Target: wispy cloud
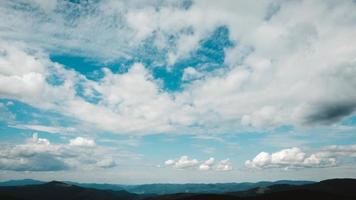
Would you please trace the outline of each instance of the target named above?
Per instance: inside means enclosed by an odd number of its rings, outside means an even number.
[[[25,129],[37,131],[51,133],[66,134],[77,131],[75,130],[77,129],[70,127],[62,127],[52,126],[48,126],[33,124],[17,124],[15,125],[10,125],[10,127],[21,129]]]

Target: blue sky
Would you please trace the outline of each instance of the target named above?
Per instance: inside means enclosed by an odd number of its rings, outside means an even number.
[[[0,2],[0,89],[0,180],[27,178],[46,180],[67,180],[83,182],[100,182],[129,184],[163,182],[236,182],[285,179],[318,180],[337,177],[356,177],[356,81],[355,8],[355,1],[218,1],[122,1],[17,0]]]

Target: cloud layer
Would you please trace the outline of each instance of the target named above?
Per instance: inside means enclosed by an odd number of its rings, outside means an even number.
[[[52,174],[67,174],[70,179],[73,168],[108,173],[102,176],[95,173],[85,174],[88,179],[92,176],[108,177],[116,180],[120,177],[170,181],[173,175],[182,180],[203,174],[203,180],[232,180],[234,174],[238,177],[270,178],[274,175],[260,171],[244,169],[302,169],[287,174],[293,175],[318,171],[329,172],[328,177],[337,174],[355,176],[348,166],[341,170],[342,166],[355,163],[355,145],[338,145],[312,150],[328,144],[347,144],[354,139],[356,104],[356,11],[356,3],[352,0],[335,1],[321,0],[267,0],[263,1],[229,0],[167,0],[103,0],[97,1],[39,0],[0,1],[0,94],[0,128],[5,138],[0,148],[0,169],[9,177],[13,174],[27,174],[22,171],[58,171]],[[210,157],[193,157],[183,156],[165,161],[165,168],[152,167],[168,157],[158,150],[164,149],[170,155],[179,155],[182,142],[188,148],[192,148],[191,155],[199,156],[202,152]],[[22,143],[13,143],[24,135],[37,130],[42,137],[36,135]],[[257,155],[250,155],[260,143]],[[284,174],[277,170],[269,170],[278,172],[280,179]],[[165,139],[170,140],[173,145],[167,145]],[[219,157],[232,159],[215,160]],[[216,171],[231,171],[220,174]],[[273,152],[277,148],[287,148]],[[103,170],[119,166],[113,170]]]
[[[254,127],[260,128],[290,124],[297,126],[312,126],[336,123],[345,117],[352,115],[356,107],[355,57],[356,53],[354,38],[356,31],[353,25],[355,3],[348,1],[334,3],[326,1],[256,2],[229,1],[205,3],[199,0],[189,3],[163,3],[159,9],[153,9],[159,2],[146,2],[140,5],[123,1],[106,1],[85,4],[51,1],[47,3],[35,1],[30,4],[17,1],[9,1],[0,3],[2,20],[0,34],[1,38],[0,71],[0,97],[19,100],[39,108],[53,110],[67,116],[76,118],[99,129],[111,132],[145,134],[175,132],[188,132],[201,133],[207,130],[217,133],[230,132],[239,129]],[[131,64],[127,73],[115,73],[106,68],[102,68],[105,77],[96,81],[90,80],[78,73],[48,59],[47,48],[62,49],[69,52],[73,49],[88,55],[94,54],[100,57],[113,56],[118,59],[129,55],[134,46],[155,35],[153,44],[165,48],[169,59],[177,60],[182,59],[197,49],[203,39],[219,26],[228,27],[230,39],[239,44],[225,50],[225,69],[221,71],[201,72],[187,65],[181,79],[186,82],[182,91],[174,93],[165,90],[159,80],[154,78],[151,71],[142,63]],[[166,38],[174,34],[174,45],[168,45]],[[77,16],[71,16],[74,10],[80,11]],[[91,30],[99,30],[101,34],[96,34]],[[38,34],[31,34],[35,29]],[[302,14],[294,11],[301,10]]]

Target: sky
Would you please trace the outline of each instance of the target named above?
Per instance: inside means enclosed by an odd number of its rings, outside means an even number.
[[[2,0],[0,4],[0,180],[18,179],[61,180],[84,182],[129,184],[158,183],[187,183],[236,182],[289,179],[298,180],[320,180],[339,177],[356,178],[356,2],[351,0],[273,0],[253,1],[237,0],[58,0]]]

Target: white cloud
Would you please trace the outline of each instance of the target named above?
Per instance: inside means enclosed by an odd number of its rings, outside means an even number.
[[[50,171],[69,170],[77,168],[82,170],[91,169],[116,167],[116,162],[112,156],[120,157],[119,152],[115,152],[108,148],[97,146],[93,146],[94,142],[90,140],[77,139],[73,140],[68,144],[52,144],[48,139],[39,137],[37,133],[34,133],[32,137],[27,140],[24,144],[4,145],[0,147],[0,170],[19,171]],[[76,145],[91,145],[92,148],[88,149],[89,148],[84,149]]]
[[[20,129],[27,129],[31,130],[44,132],[53,133],[65,134],[69,132],[74,132],[75,130],[75,128],[69,127],[63,127],[51,126],[47,126],[35,124],[17,124],[15,125],[10,125],[10,127],[12,127]]]
[[[210,158],[202,163],[202,164],[199,165],[199,170],[206,171],[211,169],[211,168],[214,164],[215,159],[212,157]]]
[[[108,158],[98,161],[97,166],[101,167],[102,168],[111,168],[115,166],[116,166],[116,162],[111,158]]]
[[[191,12],[183,8],[182,3],[170,1],[165,2],[157,1],[115,1],[107,0],[98,2],[80,3],[65,1],[45,1],[33,0],[25,2],[17,1],[1,2],[0,7],[0,17],[3,19],[9,19],[1,22],[2,29],[0,35],[9,40],[19,40],[27,42],[37,46],[59,52],[68,52],[93,56],[103,58],[109,60],[114,60],[121,57],[129,57],[145,39],[158,35],[155,44],[161,48],[170,48],[168,40],[173,35],[180,36],[184,29],[188,28],[193,24],[203,24],[204,16],[203,10],[199,10]],[[185,45],[179,45],[178,49],[182,52],[188,52],[201,37],[204,32],[203,30],[196,30],[193,37],[186,39],[182,36]],[[30,11],[25,9],[15,9],[20,6],[31,7]],[[200,18],[193,22],[189,22],[196,17]],[[78,13],[78,15],[72,16],[68,13]],[[71,22],[67,21],[68,17],[71,17]]]
[[[216,169],[216,171],[231,171],[233,168],[231,163],[229,159],[224,159],[226,160],[222,160],[217,164]]]
[[[15,76],[13,77],[25,75],[29,73],[42,74],[46,71],[46,67],[40,58],[41,58],[41,55],[37,53],[35,57],[26,52],[26,46],[18,43],[14,45],[10,43],[4,42],[2,40],[0,50],[1,54],[0,67],[1,65],[0,71],[1,75],[8,76]]]
[[[356,157],[356,146],[355,144],[353,145],[335,145],[324,148],[319,152],[317,153],[321,156],[326,157],[336,157],[341,156],[352,157]]]
[[[74,98],[75,92],[74,93],[73,83],[76,82],[75,73],[65,69],[58,65],[49,61],[47,57],[42,52],[37,49],[25,47],[24,44],[15,43],[11,43],[0,41],[2,54],[0,57],[0,98],[10,98],[19,100],[40,108],[47,109],[54,109],[58,103],[66,100]],[[65,79],[62,85],[55,86],[48,83],[46,79],[53,75],[58,75]]]
[[[34,133],[32,137],[29,141],[34,144],[45,145],[43,146],[48,147],[50,144],[49,140],[44,138],[40,138],[38,137],[38,133]]]
[[[61,159],[60,160],[60,156],[59,147],[50,143],[47,139],[43,138],[39,138],[36,132],[31,139],[30,139],[24,144],[12,146],[2,146],[0,149],[0,167],[2,170],[25,171],[50,171],[65,170],[69,168],[68,164]]]
[[[163,163],[167,166],[170,166],[175,164],[175,161],[171,159],[168,160]]]
[[[70,145],[74,146],[87,147],[94,147],[96,144],[94,140],[92,139],[80,137],[76,137],[76,138],[70,140],[69,146]]]
[[[182,80],[185,81],[191,81],[199,78],[203,76],[202,73],[198,72],[197,70],[192,67],[189,67],[185,68],[183,73]]]
[[[149,8],[147,9],[133,10],[127,13],[126,20],[127,22],[129,27],[133,29],[135,32],[134,36],[136,41],[139,42],[146,38],[151,34],[153,33],[153,31],[157,29],[157,22],[158,20],[154,8]]]
[[[211,157],[207,160],[203,161],[200,161],[196,159],[191,159],[190,160],[188,156],[181,156],[180,158],[175,160],[171,159],[165,161],[164,164],[165,166],[172,167],[178,169],[194,169],[202,171],[207,171],[211,170],[218,171],[228,171],[232,170],[232,164],[229,159],[222,160],[220,161],[216,164],[215,162],[215,158]]]
[[[270,154],[266,152],[260,152],[254,159],[245,161],[245,166],[249,168],[255,168],[259,169],[270,168],[300,168],[321,167],[332,167],[337,165],[337,157],[333,156],[327,156],[320,151],[308,155],[308,154],[304,152],[300,149],[296,147],[286,149]]]
[[[173,166],[173,167],[178,169],[191,168],[196,167],[199,163],[197,159],[189,159],[189,157],[187,156],[181,156],[179,159],[175,160],[169,160],[165,161],[165,165],[168,166]]]
[[[356,30],[353,25],[355,16],[353,11],[356,5],[351,1],[344,1],[335,3],[324,1],[300,1],[272,2],[281,8],[271,16],[271,1],[258,2],[232,1],[195,1],[189,9],[177,3],[146,2],[142,4],[117,1],[103,1],[96,4],[81,5],[69,2],[53,3],[32,2],[37,9],[30,9],[39,14],[28,15],[27,10],[13,10],[18,1],[0,2],[0,18],[9,20],[2,20],[0,35],[1,41],[0,60],[0,98],[15,99],[39,108],[52,110],[77,119],[98,129],[124,134],[187,133],[203,133],[209,130],[213,133],[223,133],[255,127],[260,128],[290,124],[296,126],[311,126],[335,123],[355,112],[356,106],[355,56],[356,52],[354,37]],[[50,61],[45,53],[48,49],[70,53],[78,51],[88,55],[117,59],[131,55],[142,41],[156,34],[154,44],[168,51],[173,63],[195,50],[199,41],[207,36],[217,27],[223,25],[229,29],[230,39],[238,42],[236,48],[228,50],[225,59],[226,69],[196,79],[202,75],[192,68],[185,68],[183,79],[195,79],[189,84],[184,85],[183,91],[171,93],[163,90],[162,86],[142,64],[135,63],[127,73],[117,74],[104,68],[105,76],[98,81],[88,80],[80,74]],[[72,23],[66,24],[65,13],[57,13],[64,8],[80,10],[86,6],[90,12],[72,19]],[[78,95],[75,88],[79,85],[83,86],[88,96],[98,93],[99,103],[92,103]],[[60,76],[64,83],[59,85],[52,85],[47,80],[54,75]],[[177,39],[177,45],[172,45],[167,39],[173,36]]]

